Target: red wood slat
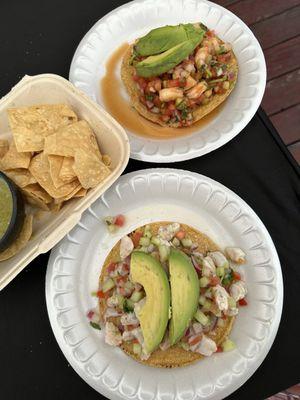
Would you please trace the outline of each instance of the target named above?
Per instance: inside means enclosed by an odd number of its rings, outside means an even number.
[[[300,139],[300,104],[295,106],[274,115],[270,118],[275,127],[283,140],[287,145]]]
[[[297,104],[300,103],[300,69],[295,71],[287,74],[274,79],[268,82],[265,95],[262,104],[264,108],[268,115],[277,113],[280,111]]]
[[[299,165],[300,163],[300,143],[297,143],[297,144],[289,146],[288,148],[291,153],[298,163]]]
[[[267,65],[268,75],[268,80],[272,79],[280,75],[287,73],[300,67],[300,36],[297,37],[282,43],[275,46],[265,51],[265,56]]]
[[[229,11],[230,10],[242,19],[246,24],[250,25],[252,24],[270,17],[276,14],[282,13],[290,8],[300,4],[300,0],[245,0],[228,6]]]
[[[299,35],[300,6],[290,9],[278,15],[277,15],[253,25],[251,28],[254,33],[260,42],[261,46],[264,48],[268,48],[291,38]]]
[[[216,0],[214,1],[217,5],[218,4],[224,7],[228,7],[230,5],[234,3],[240,2],[240,0]]]

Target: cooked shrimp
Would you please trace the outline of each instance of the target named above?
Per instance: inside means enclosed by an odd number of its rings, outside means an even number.
[[[187,90],[193,87],[197,84],[197,82],[193,77],[189,76],[188,76],[186,80],[185,89],[186,90]]]
[[[204,81],[202,81],[200,82],[187,92],[187,97],[190,99],[195,99],[201,96],[201,95],[207,88],[207,83]]]
[[[200,47],[197,51],[195,55],[195,62],[198,68],[202,67],[201,66],[206,64],[208,56],[209,56],[209,51],[208,47]]]
[[[164,88],[166,89],[161,89],[159,92],[159,97],[160,101],[166,102],[170,101],[175,100],[178,98],[182,98],[183,96],[183,90],[178,88]]]
[[[225,250],[227,255],[230,259],[231,260],[236,263],[241,264],[245,263],[245,260],[246,256],[243,250],[237,247],[227,247]]]
[[[217,38],[215,37],[214,37],[207,39],[203,40],[202,45],[208,47],[209,53],[214,54],[218,52],[219,52],[220,48],[220,44]]]

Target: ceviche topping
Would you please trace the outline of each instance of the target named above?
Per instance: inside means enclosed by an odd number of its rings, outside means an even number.
[[[154,350],[166,351],[173,345],[179,346],[183,349],[205,356],[209,356],[216,352],[233,350],[236,345],[226,336],[220,344],[218,340],[218,332],[226,326],[230,318],[238,314],[240,306],[246,306],[247,288],[242,274],[235,269],[245,261],[245,253],[237,247],[229,247],[223,250],[200,252],[198,240],[185,229],[186,225],[175,223],[157,223],[155,231],[150,224],[140,228],[122,238],[118,245],[118,256],[106,265],[97,293],[100,303],[100,313],[94,309],[86,313],[91,325],[95,330],[104,327],[106,343],[113,346],[119,346],[123,344],[131,344],[133,353],[140,359],[147,360]],[[196,296],[194,309],[183,312],[193,312],[187,319],[187,324],[183,326],[176,326],[175,315],[178,311],[173,291],[176,284],[183,284],[185,274],[194,286],[190,286],[189,293],[185,295],[189,304],[189,297]],[[156,323],[146,314],[159,313]],[[150,303],[155,304],[156,310],[149,308]],[[151,329],[162,330],[159,334]],[[176,276],[177,272],[180,277],[178,282]],[[143,278],[136,278],[141,276],[143,268]],[[183,313],[180,319],[186,318]]]
[[[172,68],[163,73],[156,74],[149,77],[142,76],[140,66],[147,57],[134,51],[131,63],[134,68],[135,66],[133,78],[139,93],[139,101],[146,107],[149,112],[159,115],[160,120],[173,126],[182,127],[191,125],[194,120],[193,112],[200,106],[204,106],[210,103],[216,95],[222,95],[232,88],[236,79],[236,73],[235,68],[232,64],[232,59],[233,55],[231,45],[223,42],[216,36],[215,32],[202,25],[203,33],[203,38],[200,42],[185,58]],[[160,56],[153,56],[146,59],[150,61],[154,64],[154,60]],[[174,49],[178,51],[177,45]]]

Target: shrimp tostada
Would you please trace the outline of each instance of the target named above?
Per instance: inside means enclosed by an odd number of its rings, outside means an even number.
[[[217,351],[229,351],[235,347],[229,337],[239,305],[247,305],[245,298],[247,292],[245,283],[236,269],[237,265],[245,262],[245,254],[241,249],[234,247],[227,247],[224,254],[217,245],[204,234],[184,224],[165,222],[158,222],[139,228],[121,239],[113,248],[106,259],[100,277],[98,294],[99,302],[99,312],[89,314],[91,325],[99,329],[103,326],[105,333],[105,340],[109,345],[118,346],[131,357],[150,366],[170,368],[187,365],[205,356],[210,356]],[[97,313],[100,317],[100,321],[94,321]]]
[[[149,120],[164,126],[179,128],[191,125],[208,114],[223,102],[229,95],[233,89],[237,80],[238,70],[237,60],[229,43],[224,43],[216,34],[201,23],[195,24],[182,24],[175,26],[165,26],[153,30],[130,46],[123,59],[121,70],[121,77],[129,94],[133,107],[143,116]]]

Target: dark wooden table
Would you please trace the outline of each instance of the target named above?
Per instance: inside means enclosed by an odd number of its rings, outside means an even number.
[[[267,114],[278,131],[282,139],[298,162],[300,164],[300,0],[215,0],[215,2],[227,8],[241,18],[251,29],[259,41],[263,49],[265,55],[267,66],[267,86],[262,105]]]

